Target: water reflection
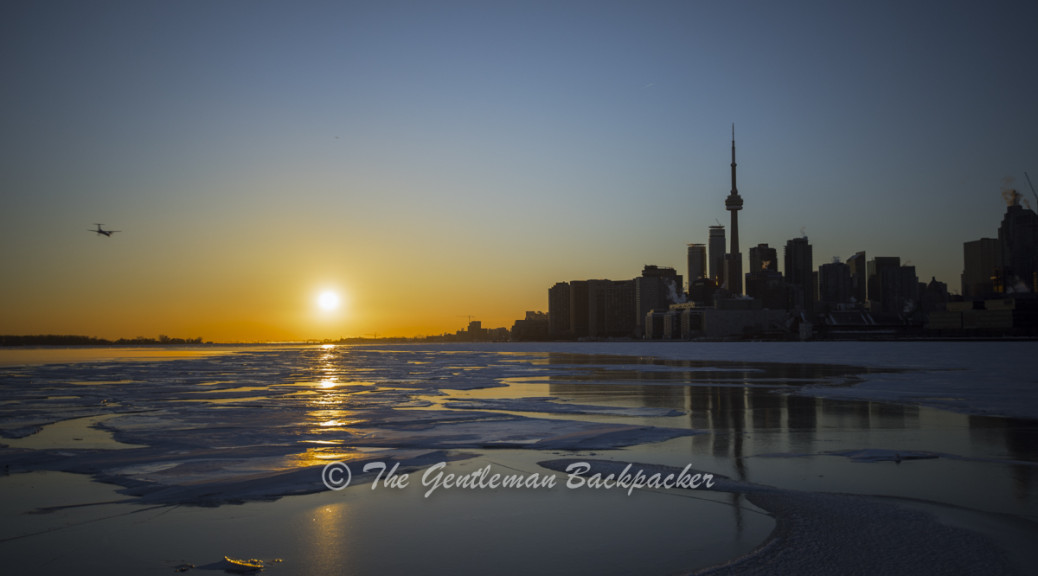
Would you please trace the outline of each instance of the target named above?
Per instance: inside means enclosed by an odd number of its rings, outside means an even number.
[[[549,394],[565,402],[670,408],[687,411],[687,426],[703,433],[688,441],[689,456],[728,466],[727,472],[739,480],[770,483],[783,476],[802,483],[815,481],[822,489],[869,491],[918,497],[940,492],[945,500],[986,509],[1006,509],[1012,502],[1038,512],[1038,424],[1033,421],[957,414],[934,408],[884,402],[815,398],[803,386],[843,386],[859,382],[865,374],[896,371],[838,365],[737,362],[673,361],[663,359],[552,354],[548,364],[554,369],[548,379]],[[932,458],[933,462],[901,465],[901,455]],[[957,477],[957,487],[942,485],[942,473]],[[850,462],[846,453],[859,450],[866,457]],[[998,493],[1002,482],[1012,485],[1011,495]]]
[[[309,512],[313,520],[309,523],[307,537],[299,540],[309,548],[305,551],[306,559],[303,561],[313,573],[327,574],[342,573],[350,566],[350,535],[347,530],[351,523],[349,506],[345,501],[326,504],[314,508]]]
[[[1030,462],[1038,461],[1038,425],[1035,421],[984,416],[969,416],[969,422],[972,440],[978,445],[1003,445],[1004,452],[996,455],[1015,461]],[[1025,465],[1013,465],[1013,491],[1019,500],[1031,500],[1038,499],[1038,470],[1035,466]]]

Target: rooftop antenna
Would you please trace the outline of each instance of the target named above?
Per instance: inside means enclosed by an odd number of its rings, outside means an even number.
[[[1031,181],[1027,172],[1025,171],[1024,173],[1027,180],[1030,188],[1032,192],[1036,199],[1036,202],[1038,202],[1038,193],[1035,192],[1035,189]]]

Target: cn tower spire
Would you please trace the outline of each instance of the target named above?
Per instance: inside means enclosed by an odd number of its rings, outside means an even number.
[[[729,196],[726,200],[726,209],[734,212],[742,209],[743,201],[737,190],[736,181],[736,166],[734,128],[734,122],[732,128],[732,159],[731,166],[732,188]]]
[[[735,151],[734,122],[732,128],[732,161],[731,165],[732,187],[731,191],[725,202],[725,207],[731,214],[731,248],[726,260],[726,276],[728,288],[733,294],[741,295],[743,286],[742,277],[742,257],[739,247],[738,213],[743,207],[743,200],[737,191],[736,180],[736,164]]]
[[[736,154],[735,149],[734,126],[734,122],[732,125],[732,160],[731,165],[732,187],[731,194],[738,195],[738,192],[736,184]]]

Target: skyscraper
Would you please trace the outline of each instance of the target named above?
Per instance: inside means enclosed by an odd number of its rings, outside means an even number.
[[[589,288],[588,281],[570,281],[570,304],[569,308],[570,314],[570,332],[576,338],[589,336]]]
[[[762,271],[771,271],[778,272],[777,257],[777,249],[769,247],[768,243],[764,243],[750,248],[749,257],[750,266],[747,274],[751,274]]]
[[[836,257],[832,263],[824,264],[819,267],[819,300],[821,304],[830,306],[849,303],[853,296],[850,267],[846,264],[840,262]]]
[[[635,285],[633,280],[616,281],[610,280],[587,280],[587,317],[588,335],[596,338],[619,337],[630,337],[635,335],[636,327],[636,308]]]
[[[548,316],[549,324],[549,332],[552,337],[563,337],[571,335],[571,295],[570,284],[566,282],[558,282],[549,289],[549,312]]]
[[[792,306],[809,313],[813,311],[814,295],[815,294],[812,248],[806,236],[789,240],[785,246],[784,261],[786,279],[791,289]]]
[[[1031,210],[1020,207],[1019,194],[1012,190],[1012,196],[997,235],[1001,245],[1002,268],[1004,279],[1004,293],[1013,294],[1034,292],[1038,287],[1038,216]]]
[[[724,285],[725,281],[725,251],[726,247],[725,230],[724,226],[719,225],[709,227],[709,250],[710,276],[718,287]]]
[[[911,301],[913,308],[916,304],[918,289],[918,281],[916,277],[914,266],[901,266],[900,257],[877,257],[868,262],[868,295],[870,311],[874,315],[884,314],[889,315],[900,315],[905,312],[907,304]]]
[[[736,166],[734,132],[734,123],[732,129],[732,157],[731,170],[732,188],[725,202],[726,210],[731,212],[731,249],[726,259],[727,269],[725,277],[728,282],[728,290],[735,295],[743,294],[742,282],[742,257],[739,246],[738,219],[737,215],[743,206],[743,200],[738,193],[736,182]]]
[[[983,238],[973,241],[965,242],[963,246],[964,268],[961,278],[962,286],[962,296],[966,299],[981,299],[990,298],[1002,290],[1002,244],[998,239],[990,238]]]
[[[785,309],[788,304],[788,291],[783,282],[782,275],[778,272],[777,255],[777,250],[763,243],[749,249],[749,268],[745,276],[745,294],[757,300],[760,300],[764,308],[773,309]]]
[[[706,246],[702,244],[690,243],[687,248],[688,281],[690,285],[698,279],[707,277],[707,255]]]
[[[636,332],[640,334],[644,333],[644,320],[647,313],[653,310],[666,311],[670,304],[674,304],[685,301],[682,291],[682,277],[672,268],[667,267],[661,268],[654,265],[645,265],[641,276],[634,279],[635,295],[635,316]]]
[[[852,295],[856,304],[860,306],[864,306],[867,299],[867,272],[866,251],[859,251],[847,259],[847,264],[850,270]]]

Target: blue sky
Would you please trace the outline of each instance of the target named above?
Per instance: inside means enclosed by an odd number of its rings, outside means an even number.
[[[240,338],[440,331],[461,326],[469,313],[492,325],[508,325],[528,309],[547,309],[547,288],[558,280],[635,277],[646,263],[684,268],[685,243],[705,241],[715,218],[727,224],[731,124],[737,131],[742,252],[761,242],[780,247],[804,230],[814,246],[815,266],[864,250],[872,256],[899,256],[958,291],[963,242],[995,234],[1004,209],[999,190],[1007,177],[1032,200],[1023,173],[1038,173],[1038,47],[1035,2],[854,3],[808,2],[251,2],[6,2],[0,10],[0,236],[6,280],[0,288],[0,330],[20,333],[38,331],[194,334],[191,329]],[[353,294],[351,316],[323,326],[305,315],[299,302],[319,283]],[[101,246],[84,229],[96,221],[125,231]],[[121,288],[80,286],[92,273],[112,278]]]

